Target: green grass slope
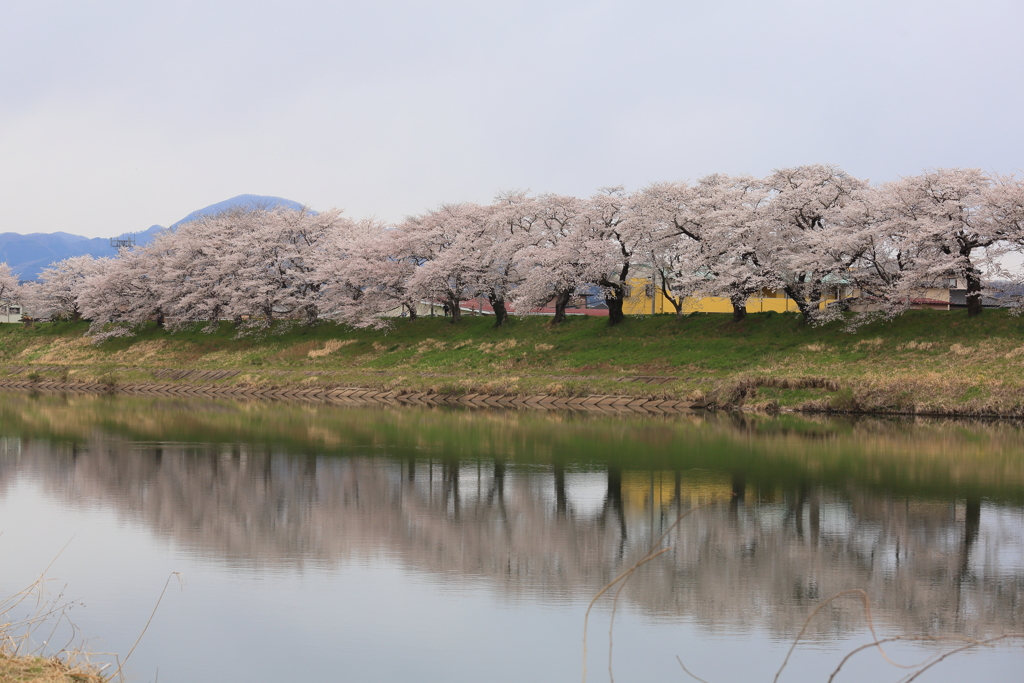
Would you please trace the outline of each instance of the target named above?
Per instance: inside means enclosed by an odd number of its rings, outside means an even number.
[[[874,324],[850,335],[838,324],[807,328],[792,314],[754,314],[738,325],[725,316],[698,314],[678,320],[671,316],[636,316],[613,328],[604,319],[575,317],[555,327],[544,317],[514,318],[501,328],[494,328],[492,319],[470,317],[453,326],[445,318],[398,320],[391,331],[351,330],[327,322],[311,328],[288,326],[255,335],[241,336],[226,322],[210,335],[198,330],[169,333],[151,326],[132,339],[113,339],[97,346],[84,336],[86,324],[54,323],[27,329],[14,325],[0,325],[0,377],[102,381],[112,384],[158,381],[161,369],[232,369],[238,373],[221,382],[249,386],[350,386],[445,393],[551,394],[556,395],[608,394],[684,398],[695,402],[769,410],[795,408],[819,410],[1024,415],[1024,320],[995,310],[969,320],[963,312],[912,311],[892,322]],[[661,378],[663,383],[647,383],[639,378]]]

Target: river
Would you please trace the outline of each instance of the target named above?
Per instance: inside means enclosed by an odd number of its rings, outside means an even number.
[[[879,636],[905,639],[853,656],[836,681],[899,680],[915,670],[895,667],[923,663],[966,643],[1024,631],[1024,429],[1010,422],[738,416],[700,413],[657,417],[400,407],[352,408],[305,404],[0,393],[0,599],[45,576],[45,599],[66,607],[32,635],[36,643],[86,645],[102,661],[122,660],[143,633],[124,669],[128,681],[582,681],[585,612],[600,589],[652,552],[665,550],[596,602],[587,626],[587,681],[691,681],[680,665],[709,682],[772,680],[798,634],[804,633],[779,681],[825,681],[847,653],[871,640],[861,595],[869,597],[871,622]],[[1024,640],[1009,639],[951,656],[922,674],[921,681],[1020,681],[1024,670]],[[823,600],[853,589],[816,612]]]

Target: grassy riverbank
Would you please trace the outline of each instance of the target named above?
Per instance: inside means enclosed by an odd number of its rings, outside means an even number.
[[[48,658],[29,656],[18,656],[10,657],[0,653],[0,683],[102,683],[108,679],[99,674],[95,673],[93,667],[70,665],[55,658]]]
[[[53,635],[61,621],[66,617],[65,610],[68,605],[49,601],[42,594],[43,582],[42,578],[29,587],[12,595],[0,597],[0,683],[103,683],[110,681],[110,677],[102,674],[104,667],[92,663],[85,652],[64,649],[59,653],[40,656],[38,652],[32,653],[31,637],[35,634],[49,632]]]
[[[41,324],[29,330],[13,325],[0,325],[0,378],[103,382],[109,385],[162,382],[215,383],[252,387],[362,387],[387,390],[456,393],[652,396],[750,408],[1024,415],[1024,320],[994,310],[970,321],[963,312],[912,311],[894,322],[869,326],[849,335],[837,324],[817,328],[803,327],[794,314],[755,314],[739,325],[717,315],[631,317],[621,326],[609,327],[604,319],[578,317],[556,327],[540,316],[514,320],[496,330],[490,318],[468,318],[453,326],[441,317],[399,321],[392,331],[350,330],[326,323],[313,328],[297,327],[238,338],[232,325],[224,323],[213,335],[191,330],[173,334],[151,327],[133,339],[115,339],[96,346],[83,336],[87,325],[67,323]],[[173,376],[172,369],[231,371],[231,377]]]

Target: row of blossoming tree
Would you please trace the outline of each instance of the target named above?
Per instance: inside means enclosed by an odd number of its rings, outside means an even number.
[[[54,264],[19,293],[33,310],[93,321],[93,333],[127,334],[149,319],[178,326],[231,319],[264,325],[281,318],[311,322],[327,317],[357,327],[388,325],[387,313],[402,310],[414,318],[420,301],[444,302],[457,323],[462,301],[486,296],[501,326],[510,310],[521,312],[552,304],[559,323],[573,295],[599,288],[608,304],[610,324],[620,323],[630,276],[640,264],[679,313],[687,297],[712,296],[731,300],[735,319],[743,319],[746,301],[766,289],[785,292],[809,323],[839,316],[839,307],[827,305],[839,281],[866,303],[859,318],[899,315],[927,287],[954,277],[966,283],[968,316],[979,314],[987,282],[1014,280],[1005,264],[1024,249],[1024,182],[971,169],[940,169],[874,186],[833,166],[813,165],[776,171],[767,177],[712,175],[695,182],[661,182],[632,193],[609,187],[586,199],[551,194],[501,193],[492,204],[454,203],[392,225],[370,219],[354,221],[335,209],[321,213],[270,208],[235,210],[202,218],[161,234],[147,246],[121,250],[116,258],[76,257]],[[1016,298],[1002,298],[1009,307],[1019,307]],[[13,286],[0,277],[0,288]]]

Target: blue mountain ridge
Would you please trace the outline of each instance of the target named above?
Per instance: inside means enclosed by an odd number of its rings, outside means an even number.
[[[40,271],[55,262],[75,256],[88,255],[96,257],[116,255],[116,251],[110,244],[110,238],[90,238],[64,232],[27,234],[11,233],[0,233],[0,263],[6,262],[21,280],[32,280],[37,278]],[[234,208],[268,208],[281,207],[299,210],[304,206],[295,201],[279,197],[247,194],[243,194],[211,205],[193,212],[170,226],[172,230],[183,224],[207,215],[212,215]],[[135,233],[124,233],[116,237],[134,237],[137,245],[146,245],[165,227],[154,224],[145,230]]]

